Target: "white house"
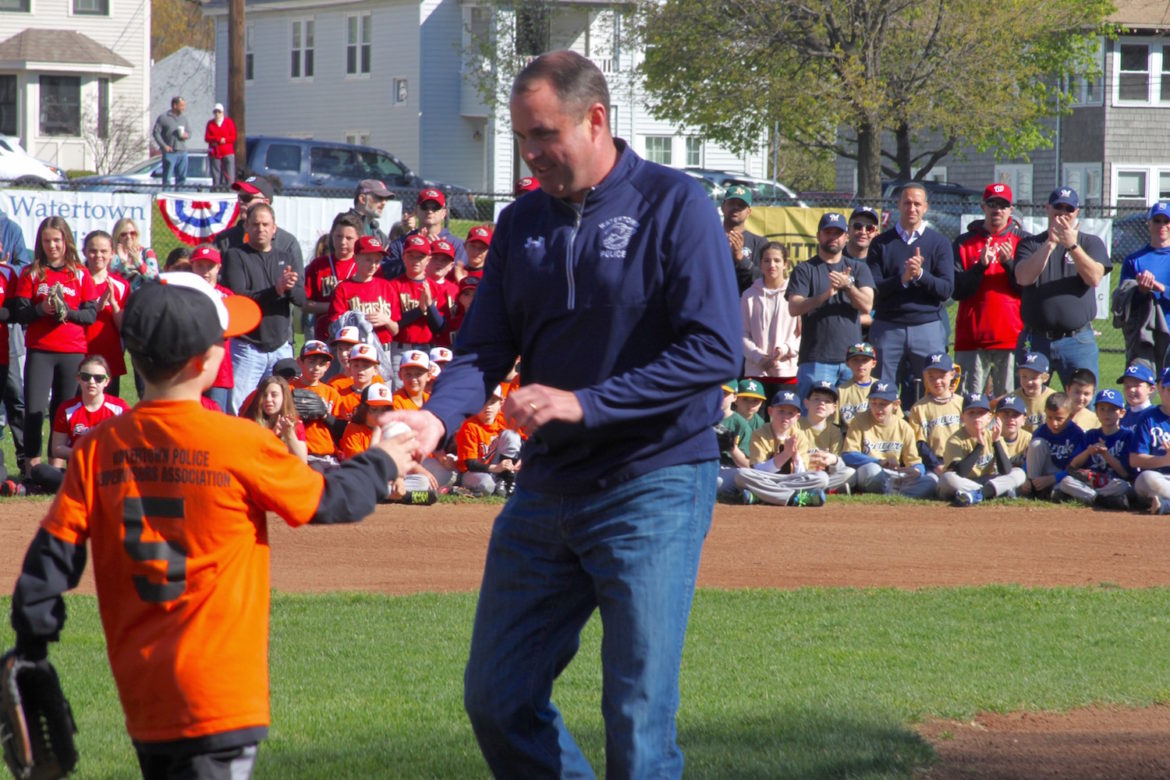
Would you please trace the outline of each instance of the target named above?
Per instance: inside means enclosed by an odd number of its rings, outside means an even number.
[[[468,71],[477,65],[463,53],[493,26],[492,6],[452,0],[246,0],[246,125],[248,134],[284,135],[369,144],[393,152],[424,177],[467,187],[478,192],[510,192],[515,179],[528,173],[517,158],[506,110],[488,111]],[[621,17],[612,1],[569,0],[547,3],[535,35],[526,36],[531,53],[569,47],[595,60],[610,80],[614,133],[630,142],[640,154],[676,167],[691,165],[741,170],[762,177],[766,166],[765,139],[757,152],[740,157],[688,131],[650,117],[634,68],[640,53],[622,48]],[[227,0],[208,0],[203,11],[216,20],[216,95],[227,97]]]
[[[131,126],[145,156],[148,121],[151,8],[149,2],[112,2],[108,0],[3,0],[0,4],[0,133],[16,136],[30,154],[67,169],[95,169],[95,161],[120,126]]]

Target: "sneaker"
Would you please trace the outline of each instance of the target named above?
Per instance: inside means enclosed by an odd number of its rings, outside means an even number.
[[[1151,496],[1149,504],[1145,511],[1149,514],[1163,514],[1163,506],[1160,498],[1156,496]]]
[[[1119,511],[1128,511],[1130,507],[1128,499],[1125,494],[1117,495],[1101,495],[1096,495],[1093,504],[1099,508],[1103,509]]]
[[[0,483],[0,496],[8,497],[23,496],[29,494],[26,486],[21,482],[17,482],[10,479]]]
[[[740,497],[742,504],[749,505],[757,504],[758,500],[752,491],[747,489],[742,489]]]
[[[880,487],[879,492],[882,494],[890,494],[895,492],[895,486],[893,478],[888,474],[883,474],[880,479]]]
[[[972,490],[960,490],[955,493],[954,502],[955,506],[965,507],[972,506],[983,501],[984,497],[981,489],[976,489]]]
[[[826,494],[824,490],[800,490],[795,492],[788,502],[788,506],[805,507],[815,507],[824,506],[826,499]]]

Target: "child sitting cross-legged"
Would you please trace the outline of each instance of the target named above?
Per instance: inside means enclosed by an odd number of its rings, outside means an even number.
[[[1098,426],[1084,431],[1081,447],[1068,464],[1068,476],[1059,482],[1059,491],[1084,503],[1106,509],[1129,510],[1131,498],[1137,498],[1132,486],[1133,470],[1129,465],[1132,432],[1121,428],[1121,422],[1126,413],[1124,400],[1120,392],[1110,387],[1098,393],[1095,406]]]
[[[380,442],[384,435],[384,428],[390,421],[394,401],[393,393],[388,385],[380,382],[370,384],[361,391],[359,404],[355,410],[340,439],[337,452],[338,458],[343,462],[364,452]],[[416,504],[431,504],[438,500],[438,484],[432,474],[416,462],[407,467],[402,480],[403,490],[391,483],[388,500]]]
[[[942,459],[947,468],[939,478],[939,498],[951,499],[956,506],[969,506],[1004,495],[1012,495],[1026,480],[1024,469],[1013,465],[1002,440],[1003,431],[997,420],[992,417],[989,398],[981,394],[971,394],[963,397],[962,428],[949,437],[944,448]]]
[[[906,420],[896,417],[894,410],[898,402],[898,392],[891,382],[877,381],[870,389],[868,410],[857,415],[851,423],[845,437],[842,457],[846,464],[856,469],[852,484],[855,490],[874,493],[897,493],[910,497],[925,498],[934,497],[939,479],[933,472],[925,472],[916,444],[914,431]]]
[[[1027,480],[1022,489],[1023,494],[1039,498],[1050,497],[1055,501],[1062,501],[1066,496],[1058,485],[1068,475],[1067,468],[1074,454],[1080,450],[1084,432],[1071,421],[1071,402],[1064,392],[1055,392],[1050,395],[1045,404],[1045,423],[1037,428],[1033,433],[1026,460],[1026,470]]]
[[[762,502],[775,505],[820,506],[824,504],[829,478],[825,471],[807,471],[807,442],[796,426],[802,408],[795,391],[783,389],[776,393],[769,407],[770,421],[752,434],[750,445],[751,468],[741,468],[736,472],[735,484],[741,490],[744,503]]]
[[[520,453],[522,441],[518,433],[507,428],[500,412],[504,394],[503,387],[497,386],[478,414],[467,419],[456,433],[456,454],[460,485],[476,496],[493,495],[509,496],[513,492],[516,473],[521,468]]]
[[[812,471],[822,471],[829,475],[828,491],[848,490],[848,483],[854,472],[841,458],[844,437],[841,429],[832,423],[837,407],[838,393],[832,382],[821,380],[812,383],[804,400],[805,416],[798,422],[798,429],[805,440],[805,448],[808,453],[807,470]]]

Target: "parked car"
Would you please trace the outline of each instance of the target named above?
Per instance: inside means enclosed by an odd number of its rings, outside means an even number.
[[[0,181],[11,182],[13,186],[36,187],[45,188],[52,184],[66,180],[64,173],[58,168],[31,156],[19,144],[18,139],[10,136],[0,135]]]
[[[410,209],[420,190],[433,187],[443,191],[446,197],[449,216],[456,219],[477,219],[478,215],[470,191],[466,188],[424,179],[412,171],[403,161],[386,151],[372,147],[334,142],[257,135],[248,137],[246,142],[247,168],[253,173],[274,176],[281,180],[285,194],[303,194],[326,189],[351,196],[359,181],[366,179],[381,179]]]
[[[162,156],[157,156],[137,162],[122,172],[82,177],[73,180],[69,183],[76,188],[97,191],[128,192],[144,192],[160,190],[162,185]],[[184,189],[201,190],[209,190],[212,186],[208,168],[206,152],[190,151],[188,155],[188,168]]]
[[[725,190],[735,184],[741,184],[748,187],[753,193],[753,206],[766,205],[792,205],[804,207],[808,205],[800,200],[795,192],[780,182],[756,177],[741,171],[730,171],[687,166],[684,171],[707,179]]]
[[[683,172],[695,179],[701,184],[707,193],[708,197],[717,205],[722,202],[725,192],[725,188],[717,184],[710,179],[705,177],[696,171],[684,169]]]

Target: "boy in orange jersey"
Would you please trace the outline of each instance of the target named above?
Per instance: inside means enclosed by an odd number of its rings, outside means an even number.
[[[429,397],[427,390],[427,382],[430,377],[431,364],[429,358],[428,353],[421,350],[409,350],[403,354],[399,372],[399,379],[402,387],[394,392],[394,410],[420,410]]]
[[[47,642],[58,640],[66,613],[61,594],[81,580],[90,542],[98,603],[112,671],[143,777],[250,777],[259,741],[266,739],[270,717],[268,688],[269,554],[266,512],[275,512],[292,526],[355,521],[369,514],[407,463],[414,439],[408,434],[388,440],[323,477],[304,464],[270,432],[252,422],[205,410],[198,401],[224,359],[223,339],[250,331],[259,321],[259,307],[244,295],[222,298],[196,274],[174,272],[134,292],[125,309],[121,330],[136,370],[146,381],[146,392],[136,408],[103,423],[76,443],[60,490],[28,550],[11,604],[17,654],[33,661],[47,657]]]
[[[335,414],[340,419],[349,420],[360,403],[362,391],[372,384],[381,381],[377,376],[378,358],[376,351],[368,344],[362,343],[354,346],[349,353],[349,363],[348,370],[350,382],[347,386],[338,390],[340,401]]]
[[[506,496],[511,495],[514,486],[515,475],[521,464],[519,458],[522,441],[517,433],[506,428],[500,411],[503,400],[503,390],[498,385],[478,414],[467,419],[455,435],[457,466],[460,473],[460,485],[477,496],[496,494]]]
[[[352,380],[349,376],[349,356],[351,349],[361,341],[357,326],[347,326],[339,329],[334,337],[329,343],[334,360],[327,371],[324,380],[340,393],[351,384]]]
[[[336,389],[321,381],[333,358],[326,343],[315,340],[307,340],[302,347],[299,360],[300,376],[290,380],[290,388],[308,390],[319,396],[325,405],[325,416],[315,419],[302,418],[305,427],[309,466],[321,472],[337,464],[334,428],[337,424],[335,413],[340,405],[341,397]]]

